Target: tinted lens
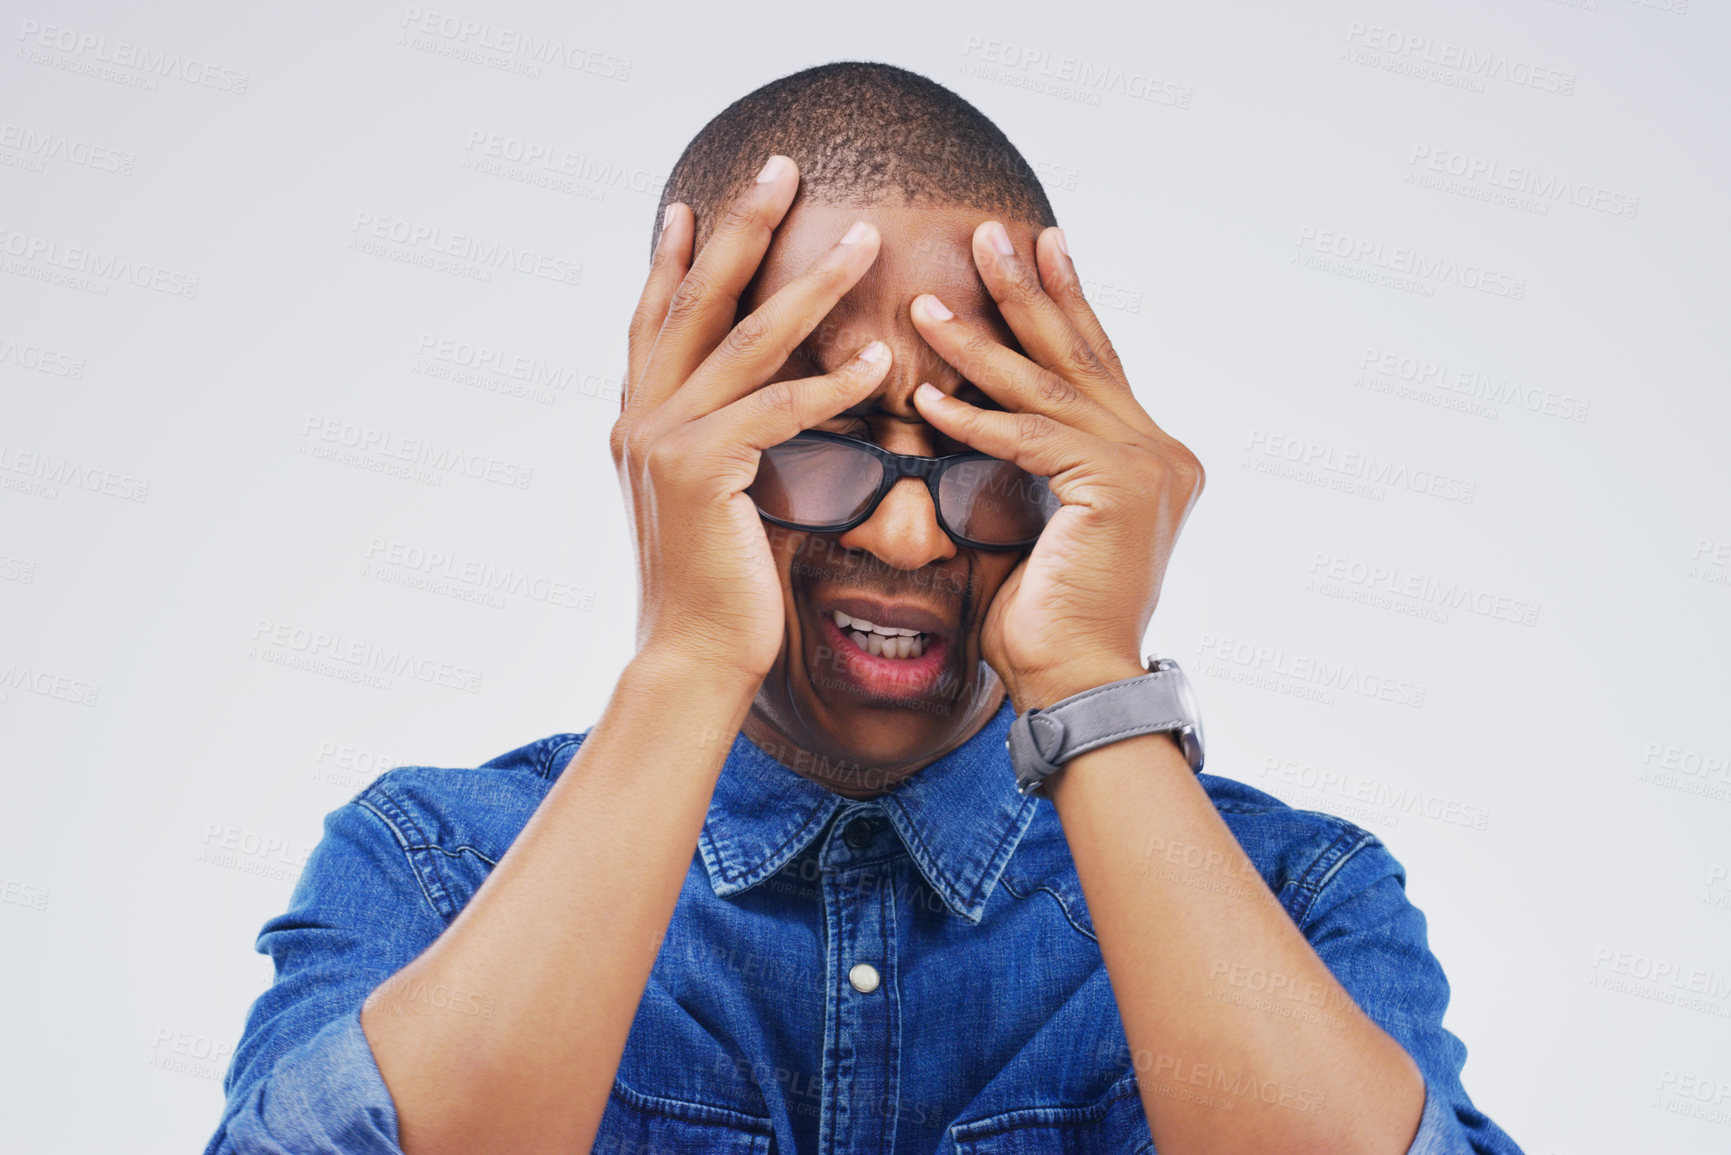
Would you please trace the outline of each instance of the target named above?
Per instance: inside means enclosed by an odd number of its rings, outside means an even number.
[[[881,463],[868,452],[839,442],[794,439],[763,451],[756,477],[746,491],[761,511],[773,517],[813,528],[841,525],[862,513],[876,492],[884,474]]]
[[[939,485],[941,511],[946,522],[958,535],[987,544],[1018,544],[1035,539],[1062,503],[1051,491],[1045,479],[1030,474],[1007,462],[994,460],[974,460],[955,465],[944,474]]]

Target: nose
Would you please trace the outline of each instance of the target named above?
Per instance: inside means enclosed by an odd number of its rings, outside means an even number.
[[[895,483],[868,519],[839,537],[840,544],[847,548],[865,550],[893,568],[911,571],[955,556],[958,549],[939,524],[930,492],[922,478],[903,477]],[[931,451],[911,430],[898,429],[879,443],[894,452],[930,455]]]

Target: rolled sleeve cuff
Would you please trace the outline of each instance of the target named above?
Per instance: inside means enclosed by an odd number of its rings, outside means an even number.
[[[395,1107],[360,1023],[359,1008],[329,1023],[285,1056],[236,1103],[205,1155],[299,1155],[335,1151],[363,1155],[404,1155],[399,1146]]]
[[[1466,1141],[1453,1114],[1444,1102],[1433,1093],[1427,1080],[1425,1102],[1419,1125],[1412,1144],[1408,1148],[1407,1155],[1473,1155],[1473,1149]]]

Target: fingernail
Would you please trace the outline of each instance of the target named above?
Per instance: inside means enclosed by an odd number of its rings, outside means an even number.
[[[784,171],[784,167],[788,162],[788,158],[777,154],[771,156],[756,178],[756,183],[765,183],[775,179]]]
[[[1068,258],[1070,254],[1067,244],[1067,238],[1062,228],[1056,228],[1056,242],[1062,253]]]
[[[935,295],[927,294],[920,298],[924,312],[932,319],[941,321],[951,319],[954,315]]]
[[[858,353],[859,359],[871,363],[881,363],[889,359],[889,351],[886,343],[880,340],[873,340]]]
[[[663,214],[660,232],[658,235],[658,241],[663,238],[670,223],[674,207],[680,202],[672,202],[663,210]]]
[[[988,228],[988,238],[993,247],[1002,255],[1009,256],[1014,255],[1014,247],[1003,224],[993,221]]]
[[[870,227],[865,221],[856,221],[838,242],[842,245],[851,245],[860,242],[868,235]]]
[[[922,402],[931,403],[941,400],[943,396],[942,391],[938,389],[929,382],[923,382],[915,389],[915,394]]]

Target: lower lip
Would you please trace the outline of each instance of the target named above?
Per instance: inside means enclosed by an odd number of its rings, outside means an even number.
[[[919,657],[898,659],[881,657],[861,648],[837,625],[832,614],[826,613],[822,615],[822,633],[844,676],[862,692],[874,697],[911,701],[928,695],[937,689],[947,654],[947,643],[940,635],[929,635],[925,650]]]

